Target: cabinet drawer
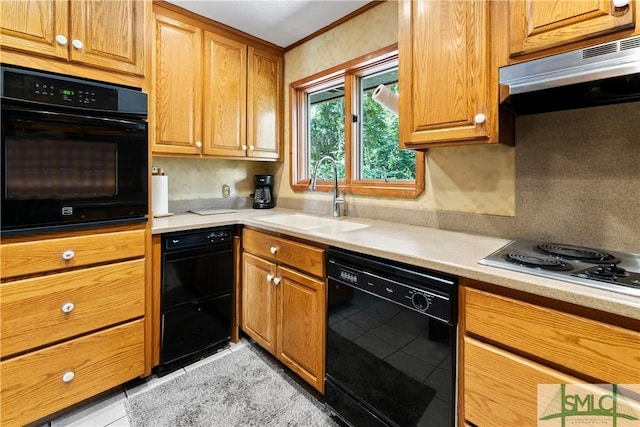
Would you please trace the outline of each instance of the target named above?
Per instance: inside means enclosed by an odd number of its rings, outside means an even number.
[[[538,426],[537,403],[538,384],[574,384],[583,382],[577,379],[465,336],[464,345],[464,418],[475,425],[480,426]]]
[[[66,269],[118,260],[145,256],[145,230],[127,231],[35,241],[13,243],[0,246],[0,273],[2,279],[13,277]]]
[[[143,258],[124,262],[21,280],[0,284],[0,356],[3,357],[84,333],[144,315],[144,286],[145,262]]]
[[[626,384],[640,382],[640,332],[630,330],[574,315],[473,289],[466,287],[465,302],[465,319],[467,332],[475,334],[525,353],[573,370],[605,383]]]
[[[2,398],[0,406],[4,425],[21,425],[34,421],[142,375],[144,371],[144,324],[142,319],[11,359],[0,363],[1,387]],[[73,372],[73,378],[67,382],[63,381],[63,375]]]
[[[295,268],[313,275],[320,277],[324,277],[324,250],[316,247],[293,241],[284,238],[253,230],[245,229],[243,232],[243,244],[244,250],[279,263],[288,265]]]

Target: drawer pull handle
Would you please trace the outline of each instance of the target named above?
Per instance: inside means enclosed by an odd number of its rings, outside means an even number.
[[[280,281],[281,283],[281,278],[276,277],[276,278],[273,279],[275,285],[279,285]]]
[[[65,303],[62,307],[62,312],[67,313],[69,313],[74,310],[75,307],[73,303],[69,302],[70,303]]]
[[[73,380],[75,376],[74,372],[70,371],[63,374],[62,379],[63,382],[68,383]]]
[[[267,274],[266,278],[269,283],[273,280],[273,275],[271,274]]]
[[[271,254],[274,254],[274,256],[277,252],[277,248],[273,246],[270,249]]]
[[[63,259],[68,261],[69,260],[73,259],[75,256],[75,252],[72,250],[68,250],[63,252],[62,257]]]

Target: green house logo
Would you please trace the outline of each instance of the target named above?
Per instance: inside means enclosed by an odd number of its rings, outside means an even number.
[[[539,384],[538,389],[538,427],[568,427],[572,426],[623,427],[640,427],[640,385],[636,384],[627,385],[605,384]]]

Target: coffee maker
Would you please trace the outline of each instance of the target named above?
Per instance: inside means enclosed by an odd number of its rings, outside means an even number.
[[[253,196],[253,209],[269,209],[275,206],[273,195],[273,175],[254,175],[255,190]]]

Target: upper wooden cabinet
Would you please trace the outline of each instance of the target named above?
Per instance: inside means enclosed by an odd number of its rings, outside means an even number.
[[[153,140],[153,152],[159,154],[180,154],[266,160],[280,159],[282,138],[283,56],[252,45],[249,41],[226,35],[212,27],[191,19],[182,19],[176,12],[169,15],[155,14],[156,45],[154,55],[154,96],[155,136]]]
[[[492,57],[489,27],[491,3],[484,0],[420,1],[402,0],[399,4],[399,75],[400,98],[399,107],[401,148],[426,149],[431,147],[475,143],[498,142],[498,100],[497,65]]]
[[[4,1],[0,10],[1,24],[1,43],[3,49],[11,49],[40,56],[52,57],[107,70],[142,75],[144,70],[144,2],[136,0],[79,0],[75,1],[55,0],[46,0],[38,1]]]
[[[153,111],[153,123],[154,129],[153,152],[165,152],[177,154],[196,154],[200,150],[195,144],[201,140],[202,72],[201,48],[202,44],[202,32],[199,28],[180,21],[159,15],[155,16],[155,43],[152,97],[155,101]]]
[[[612,0],[581,0],[577,1],[557,0],[553,1],[527,0],[514,0],[509,2],[509,43],[510,57],[515,58],[552,48],[561,48],[553,53],[576,48],[569,44],[593,39],[593,43],[608,41],[597,38],[621,32],[620,37],[629,36],[634,31],[636,23],[636,16],[634,12],[635,5],[633,0],[626,0],[627,5],[620,7],[615,7]]]

